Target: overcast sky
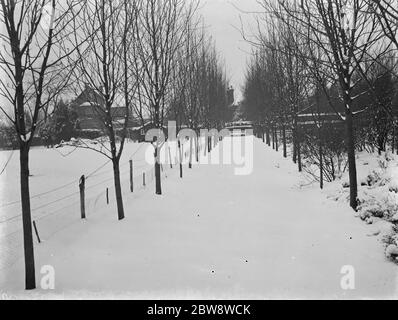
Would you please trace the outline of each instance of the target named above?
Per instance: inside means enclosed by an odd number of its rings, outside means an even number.
[[[254,12],[258,11],[260,7],[256,0],[202,0],[201,11],[204,17],[206,25],[209,27],[208,32],[212,35],[216,42],[218,50],[225,60],[227,68],[227,73],[231,80],[231,82],[237,92],[236,98],[240,99],[240,88],[243,86],[246,67],[246,63],[249,56],[250,49],[250,45],[244,41],[239,30],[241,25],[240,16],[248,32],[251,24],[253,28],[253,23],[254,19],[252,14],[247,14],[244,12]]]

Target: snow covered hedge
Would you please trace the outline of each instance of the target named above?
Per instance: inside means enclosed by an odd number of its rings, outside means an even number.
[[[384,234],[382,240],[386,245],[386,257],[397,262],[398,262],[398,162],[391,153],[387,153],[378,159],[378,167],[370,172],[365,179],[361,181],[361,186],[358,197],[359,203],[358,212],[361,219],[365,220],[368,224],[372,224],[379,219],[384,220],[392,225],[388,232]]]
[[[394,157],[391,153],[387,153],[376,158],[377,162],[373,163],[375,159],[373,155],[364,156],[364,158],[371,156],[371,158],[360,161],[359,170],[359,182],[360,186],[358,192],[358,216],[367,223],[377,225],[380,229],[374,235],[380,236],[381,240],[386,246],[386,257],[398,263],[398,159]],[[349,185],[348,180],[343,180],[342,187],[338,192],[338,196],[334,195],[333,198],[337,201],[341,200],[348,201],[349,197],[348,191]],[[370,163],[374,169],[369,170]]]
[[[386,244],[386,257],[398,263],[398,229],[396,225],[395,225],[394,229],[394,233],[384,239],[384,241]]]

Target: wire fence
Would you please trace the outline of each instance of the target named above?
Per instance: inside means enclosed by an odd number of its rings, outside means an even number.
[[[36,224],[41,242],[47,242],[55,235],[81,221],[80,208],[80,198],[79,181],[76,179],[52,189],[30,196],[33,204],[37,199],[37,205],[32,205],[32,221]],[[113,171],[108,166],[112,160],[108,160],[102,165],[86,175],[85,198],[86,217],[90,219],[99,208],[115,203],[115,192]],[[17,262],[23,255],[23,243],[22,214],[19,212],[0,221],[0,270],[9,268]],[[135,159],[136,154],[147,144],[143,144],[130,156],[128,161],[120,164],[120,173],[123,197],[124,200],[131,194],[130,181],[130,160],[133,160],[133,178],[134,194],[139,194],[150,190],[155,180],[155,172],[154,165],[149,163],[144,159]],[[169,149],[165,152],[161,167],[162,179],[169,178],[172,169],[178,169],[180,161],[186,163],[191,154],[182,143],[182,160],[178,150],[175,146],[174,150]],[[0,209],[12,207],[20,204],[20,199],[0,205]],[[199,151],[203,150],[204,146],[200,142]],[[34,242],[38,244],[38,238],[34,236]]]

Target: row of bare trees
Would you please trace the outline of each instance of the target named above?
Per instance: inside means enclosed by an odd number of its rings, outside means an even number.
[[[42,120],[40,114],[48,114],[55,100],[71,92],[80,92],[85,88],[90,88],[90,100],[98,118],[103,125],[107,141],[100,149],[84,143],[80,147],[92,149],[106,157],[112,162],[119,221],[125,218],[122,195],[119,163],[125,147],[129,123],[133,118],[152,121],[154,127],[162,130],[166,120],[175,116],[181,126],[196,128],[220,124],[222,112],[226,105],[227,81],[214,47],[198,21],[198,2],[178,0],[69,0],[62,1],[26,0],[1,0],[0,18],[1,24],[0,36],[2,43],[0,54],[0,94],[2,98],[1,112],[12,125],[19,143],[20,155],[21,199],[23,224],[26,279],[26,289],[36,288],[29,185],[29,153],[32,141]],[[159,161],[155,161],[156,193],[161,194],[161,170]],[[124,107],[123,121],[115,120],[115,107]],[[158,159],[163,141],[154,140],[155,158]]]
[[[261,1],[265,13],[257,15],[258,32],[251,38],[244,36],[254,44],[253,57],[249,64],[244,91],[245,103],[247,116],[264,126],[268,144],[272,140],[276,148],[282,138],[284,156],[288,157],[288,144],[293,146],[292,157],[302,171],[304,158],[319,169],[314,174],[323,186],[324,180],[334,180],[347,165],[349,173],[350,204],[353,209],[357,209],[357,181],[356,152],[371,145],[381,152],[386,150],[388,140],[395,149],[396,135],[397,81],[397,42],[398,2],[394,0],[373,1],[369,0],[302,0],[298,1]]]
[[[168,117],[177,121],[177,131],[183,126],[196,132],[198,138],[200,134],[200,129],[208,128],[217,129],[221,129],[229,118],[230,115],[228,109],[230,102],[227,98],[228,82],[223,64],[217,53],[216,47],[211,38],[206,33],[203,24],[200,20],[194,20],[188,27],[188,31],[186,35],[186,40],[183,47],[179,50],[177,60],[177,65],[175,69],[173,89]],[[198,141],[196,141],[196,158],[198,161]],[[208,138],[208,149],[210,152],[211,146],[211,142]],[[192,164],[192,156],[190,162],[190,167]]]

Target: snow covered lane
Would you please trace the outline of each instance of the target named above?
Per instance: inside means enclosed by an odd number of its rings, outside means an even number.
[[[54,294],[69,298],[78,296],[91,297],[166,298],[322,298],[397,298],[398,268],[384,258],[382,244],[368,235],[371,228],[356,218],[349,207],[329,200],[316,188],[299,189],[300,177],[290,160],[286,160],[259,141],[255,139],[254,172],[248,176],[235,176],[232,166],[195,166],[191,171],[184,167],[184,179],[180,181],[177,169],[169,173],[163,185],[164,195],[156,198],[152,185],[144,192],[125,196],[127,220],[117,223],[115,210],[109,207],[83,222],[73,225],[36,247],[38,284],[40,284],[40,266],[53,265],[56,273],[56,287],[54,292],[39,291],[34,294]],[[23,265],[20,261],[0,276],[0,289],[17,294],[23,286]],[[341,283],[344,276],[341,272],[345,265],[355,269],[355,290],[343,290]]]

